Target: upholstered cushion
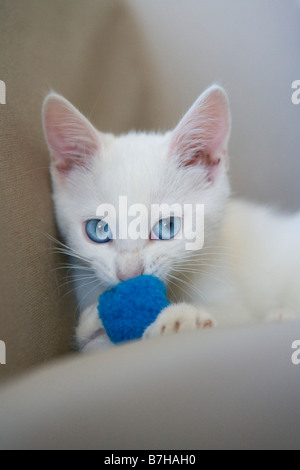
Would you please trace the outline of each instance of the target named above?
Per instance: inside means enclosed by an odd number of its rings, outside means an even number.
[[[0,449],[149,449],[300,449],[299,377],[300,365],[293,365],[292,356],[296,351],[291,347],[297,336],[294,332],[299,331],[299,321],[288,323],[250,326],[223,330],[219,329],[192,332],[173,335],[116,347],[101,353],[89,356],[81,355],[74,359],[55,362],[28,376],[0,390]]]

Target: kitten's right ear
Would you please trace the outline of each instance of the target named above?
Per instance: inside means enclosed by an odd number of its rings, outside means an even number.
[[[42,113],[43,126],[46,140],[51,156],[53,168],[62,176],[66,176],[75,167],[88,167],[90,161],[100,149],[100,140],[99,135],[96,130],[92,125],[71,103],[61,96],[52,92],[45,99],[43,104]]]

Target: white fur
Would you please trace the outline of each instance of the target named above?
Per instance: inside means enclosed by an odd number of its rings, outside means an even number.
[[[229,185],[227,173],[227,145],[230,129],[230,117],[227,98],[223,90],[213,86],[199,98],[172,133],[161,134],[131,133],[117,137],[97,132],[86,119],[62,97],[53,93],[46,98],[43,110],[45,134],[52,158],[51,172],[53,183],[53,195],[58,225],[66,242],[79,259],[84,261],[98,281],[89,300],[93,303],[102,290],[119,282],[118,273],[135,272],[142,263],[145,274],[157,275],[167,283],[171,300],[178,303],[164,310],[153,325],[146,330],[145,337],[203,327],[210,325],[233,325],[276,318],[299,316],[300,310],[300,213],[293,216],[282,215],[268,209],[229,199]],[[185,251],[185,240],[120,240],[98,245],[89,241],[84,233],[83,224],[87,219],[95,218],[97,207],[103,202],[118,206],[119,195],[127,195],[129,204],[142,203],[150,210],[151,203],[200,203],[205,205],[205,242],[203,250],[197,252]],[[86,309],[80,316],[77,337],[79,348],[87,350],[107,347],[111,343],[105,335],[92,336],[102,327],[95,304]],[[58,167],[65,159],[69,159],[67,171],[63,172]],[[211,161],[201,160],[203,151],[211,156]],[[75,148],[71,146],[76,126]]]

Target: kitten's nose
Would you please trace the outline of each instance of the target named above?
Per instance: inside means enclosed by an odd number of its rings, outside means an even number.
[[[117,276],[119,280],[124,281],[142,275],[144,270],[144,264],[142,260],[140,251],[136,249],[137,250],[131,250],[120,252],[118,253],[117,260],[116,270]]]
[[[117,276],[120,281],[125,281],[129,279],[137,277],[143,274],[144,270],[142,263],[140,263],[140,264],[134,267],[129,267],[126,269],[122,269],[118,268],[117,272]]]

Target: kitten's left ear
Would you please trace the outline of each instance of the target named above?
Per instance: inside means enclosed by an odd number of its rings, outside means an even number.
[[[88,167],[91,159],[99,152],[100,146],[100,138],[96,130],[92,125],[71,103],[61,96],[55,93],[50,93],[45,99],[43,106],[42,113],[44,132],[51,156],[52,167],[60,177],[65,177],[76,167]]]
[[[218,174],[220,166],[227,166],[227,148],[230,132],[231,122],[228,99],[224,89],[218,86],[212,86],[205,91],[198,99],[182,119],[173,132],[170,147],[170,157],[177,158],[180,166],[187,167],[195,167],[200,166],[205,169],[208,181],[214,181]]]

